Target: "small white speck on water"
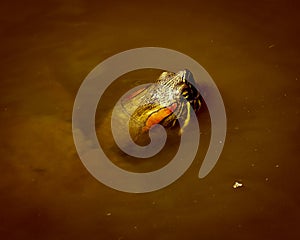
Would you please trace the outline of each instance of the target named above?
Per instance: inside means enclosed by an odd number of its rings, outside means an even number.
[[[287,93],[284,93],[284,97],[287,97]]]
[[[222,144],[224,142],[220,140],[219,143]]]
[[[232,188],[233,187],[235,189],[242,187],[243,185],[241,182],[237,181],[233,184]]]
[[[109,212],[105,214],[108,216],[111,216],[111,213]]]
[[[274,166],[277,168],[279,168],[279,164],[278,164]]]
[[[254,167],[256,165],[253,163],[252,162],[251,167]]]
[[[267,177],[266,176],[265,181],[269,181],[269,178]]]

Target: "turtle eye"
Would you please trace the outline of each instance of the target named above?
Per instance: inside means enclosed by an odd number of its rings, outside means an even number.
[[[185,98],[188,98],[188,94],[189,94],[187,90],[185,90],[182,92],[182,96]]]

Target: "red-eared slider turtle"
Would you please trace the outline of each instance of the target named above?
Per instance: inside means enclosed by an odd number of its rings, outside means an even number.
[[[201,106],[201,98],[200,94],[194,86],[195,84],[192,74],[189,70],[184,70],[177,73],[167,72],[163,72],[159,77],[156,82],[144,88],[139,89],[133,93],[126,96],[121,99],[118,111],[123,113],[118,115],[120,123],[120,127],[124,126],[122,119],[130,116],[129,125],[129,130],[130,134],[134,140],[138,140],[138,138],[148,132],[151,127],[157,124],[160,124],[165,127],[168,128],[175,126],[178,121],[178,117],[182,119],[184,123],[180,131],[183,131],[184,127],[189,123],[190,117],[190,111],[194,111],[197,112]]]

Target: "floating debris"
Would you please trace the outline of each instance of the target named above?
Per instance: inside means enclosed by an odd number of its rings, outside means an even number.
[[[109,212],[105,215],[110,216],[111,216],[111,213]]]
[[[268,46],[269,49],[275,47],[275,44],[272,44]]]
[[[240,182],[236,181],[233,186],[234,189],[242,187],[244,185]]]
[[[279,168],[279,164],[278,164],[274,167]]]

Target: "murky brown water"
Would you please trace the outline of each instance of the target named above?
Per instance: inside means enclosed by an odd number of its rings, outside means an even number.
[[[300,204],[299,183],[299,119],[300,90],[299,53],[299,16],[296,1],[264,1],[248,2],[240,1],[166,2],[123,2],[79,1],[52,1],[48,4],[43,1],[8,1],[0,3],[1,63],[0,101],[1,130],[0,233],[1,239],[196,239],[296,239],[300,238],[299,225]],[[192,57],[207,69],[219,87],[225,103],[228,119],[228,133],[224,150],[215,168],[205,179],[199,180],[197,174],[208,145],[210,131],[208,110],[203,108],[200,114],[201,142],[197,158],[187,172],[176,182],[164,189],[146,194],[128,194],[115,191],[96,181],[86,170],[76,153],[71,130],[71,116],[74,98],[83,79],[96,65],[108,57],[125,50],[145,46],[155,46],[175,49]],[[110,133],[104,126],[111,107],[111,97],[121,95],[122,86],[134,85],[150,78],[154,72],[136,73],[134,79],[127,77],[118,80],[119,86],[108,89],[97,114],[98,137],[107,154],[118,160],[121,167],[137,171],[144,171],[162,166],[157,161],[135,162],[118,152],[106,138]],[[172,157],[172,147],[168,146],[161,159]],[[235,190],[231,187],[236,180],[242,181],[244,186]]]

